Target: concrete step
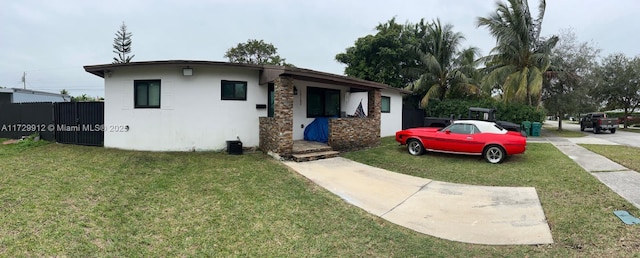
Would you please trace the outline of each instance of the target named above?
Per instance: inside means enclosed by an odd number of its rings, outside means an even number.
[[[293,154],[306,154],[310,153],[325,152],[334,150],[330,147],[330,146],[326,145],[328,146],[315,146],[307,148],[295,149],[294,148]]]
[[[338,151],[328,150],[330,151],[322,151],[309,153],[297,154],[293,154],[292,156],[294,161],[299,162],[303,162],[316,160],[330,158],[336,157],[340,154],[339,153]]]

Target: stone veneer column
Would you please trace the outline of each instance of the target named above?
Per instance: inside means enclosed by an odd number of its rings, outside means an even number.
[[[377,89],[373,90],[368,90],[368,118],[373,120],[371,125],[378,129],[377,130],[377,138],[381,137],[380,136],[381,118],[381,89]]]
[[[273,150],[282,156],[292,155],[293,149],[293,87],[294,89],[293,79],[285,76],[281,76],[274,81],[274,112],[275,126],[270,130],[277,130],[272,134],[275,134],[278,142],[277,145],[277,150]]]

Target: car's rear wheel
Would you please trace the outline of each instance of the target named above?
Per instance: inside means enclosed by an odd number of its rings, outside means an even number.
[[[496,145],[490,145],[485,148],[483,154],[484,159],[488,162],[493,164],[497,164],[502,162],[506,157],[506,153],[504,149],[500,146]]]
[[[616,130],[616,128],[611,128],[610,131],[612,134],[615,134]]]
[[[407,146],[408,152],[412,155],[416,156],[420,155],[424,153],[424,147],[420,141],[416,139],[410,139],[409,141],[408,139]]]
[[[599,134],[601,131],[600,127],[598,126],[594,126],[594,132],[595,134]]]
[[[585,130],[585,126],[581,124],[580,127],[580,131],[584,131]]]

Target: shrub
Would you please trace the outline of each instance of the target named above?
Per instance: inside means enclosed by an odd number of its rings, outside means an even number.
[[[457,118],[466,118],[468,115],[468,110],[470,107],[493,108],[497,109],[496,119],[499,120],[520,124],[524,121],[541,122],[543,121],[546,114],[543,109],[533,107],[523,104],[515,104],[509,103],[507,104],[490,99],[485,99],[481,100],[448,100],[440,101],[431,99],[425,111],[428,117],[449,117],[453,115]]]

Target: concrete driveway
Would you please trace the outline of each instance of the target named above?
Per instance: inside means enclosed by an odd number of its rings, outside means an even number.
[[[396,173],[338,157],[329,159],[298,163],[294,162],[283,162],[287,166],[350,203],[391,222],[425,234],[449,240],[468,243],[494,245],[545,244],[553,243],[552,236],[535,189],[531,187],[499,187],[479,186],[447,183]]]

